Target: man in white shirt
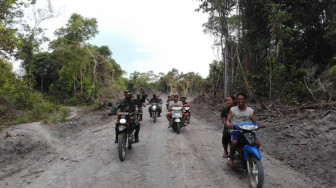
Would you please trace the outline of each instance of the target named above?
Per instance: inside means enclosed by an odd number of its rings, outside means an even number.
[[[178,100],[178,98],[179,100],[178,95],[174,95],[173,101],[171,101],[169,102],[168,111],[172,111],[171,110],[171,108],[174,107],[183,107],[183,106],[182,102]],[[168,128],[170,128],[172,125],[171,118],[172,120],[172,114],[173,113],[169,112],[166,115],[166,116],[169,122],[169,124]],[[185,123],[186,116],[187,118],[186,114],[183,114],[182,123],[183,126],[185,126],[184,121]]]

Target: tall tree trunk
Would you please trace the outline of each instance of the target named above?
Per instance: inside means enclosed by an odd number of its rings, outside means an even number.
[[[88,50],[92,57],[94,61],[93,74],[92,89],[92,95],[91,100],[94,101],[95,99],[95,86],[96,74],[96,70],[97,64],[98,64],[96,59],[95,57],[89,48],[87,47]],[[113,79],[113,74],[112,77]]]
[[[75,96],[76,94],[76,79],[75,78],[73,82],[73,86],[74,92],[73,90]]]
[[[43,91],[43,75],[41,73],[40,78],[41,78],[40,82],[41,80],[41,86],[40,84],[41,90],[42,93]]]
[[[80,75],[80,92],[82,95],[83,91],[83,74],[81,70]]]

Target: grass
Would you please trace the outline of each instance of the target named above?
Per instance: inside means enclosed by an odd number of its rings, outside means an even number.
[[[22,111],[17,111],[16,114],[16,118],[9,120],[4,121],[6,122],[1,122],[1,124],[8,125],[14,125],[32,122],[40,121],[44,123],[44,124],[48,124],[56,122],[63,122],[67,120],[66,118],[70,116],[70,111],[66,108],[62,107],[58,110],[53,112],[44,112],[40,110]]]

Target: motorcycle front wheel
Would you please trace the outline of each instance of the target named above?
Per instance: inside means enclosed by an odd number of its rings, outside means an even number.
[[[180,134],[181,124],[182,123],[176,123],[176,130],[177,134]]]
[[[264,175],[263,166],[260,159],[256,159],[255,157],[251,156],[249,156],[247,162],[247,168],[250,182],[251,186],[251,187],[256,188],[262,188],[263,186],[264,179]]]
[[[119,134],[118,137],[118,149],[119,159],[122,161],[124,161],[126,156],[126,149],[127,137],[126,132],[123,132]]]
[[[190,124],[190,115],[188,115],[187,119],[187,123]]]
[[[154,123],[156,123],[156,121],[157,117],[156,112],[153,112]]]

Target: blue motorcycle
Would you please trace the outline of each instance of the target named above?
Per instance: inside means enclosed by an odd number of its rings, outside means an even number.
[[[259,188],[263,187],[264,178],[264,174],[263,167],[261,160],[261,155],[257,146],[255,142],[256,138],[255,134],[253,131],[257,130],[261,128],[260,124],[257,124],[253,122],[241,122],[241,123],[234,125],[234,130],[242,132],[242,136],[238,143],[236,152],[234,156],[234,161],[239,161],[240,165],[239,166],[245,169],[249,177],[249,180],[252,188]]]

